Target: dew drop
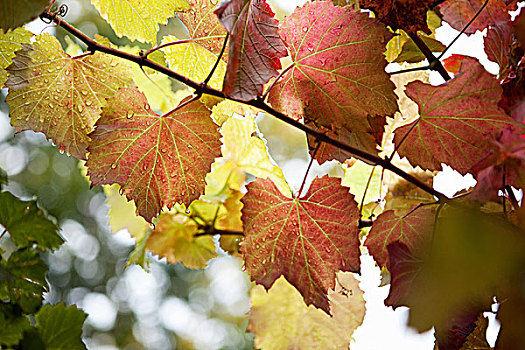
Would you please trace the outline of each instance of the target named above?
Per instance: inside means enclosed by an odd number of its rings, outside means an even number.
[[[111,168],[114,169],[118,166],[116,165],[118,164],[114,163],[112,165],[111,163]]]
[[[308,27],[307,26],[303,26],[305,27],[302,27],[302,30],[305,34],[308,30]]]

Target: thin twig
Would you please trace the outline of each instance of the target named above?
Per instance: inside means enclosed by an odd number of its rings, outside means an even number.
[[[59,17],[49,11],[45,11],[42,15],[43,18],[50,19],[86,44],[89,51],[97,51],[119,57],[138,64],[155,70],[192,88],[205,94],[228,99],[255,107],[308,134],[322,142],[329,144],[347,152],[356,158],[382,167],[394,173],[430,194],[437,197],[441,202],[450,202],[449,198],[440,192],[434,189],[423,181],[392,164],[388,160],[362,150],[328,136],[324,133],[310,127],[276,110],[260,99],[256,99],[249,101],[242,101],[226,96],[223,92],[207,86],[203,87],[201,83],[192,80],[166,67],[146,58],[128,53],[114,48],[105,46],[91,39],[83,33]]]
[[[221,60],[228,42],[229,34],[230,33],[227,33],[224,39],[224,42],[220,52],[214,65],[212,68],[212,69],[206,78],[203,82],[203,86],[207,86],[208,83],[211,79],[213,75]]]
[[[290,65],[281,72],[274,80],[271,84],[266,90],[263,95],[262,94],[261,100],[264,101],[271,90],[275,85],[282,77],[287,72],[296,65],[293,64],[293,63]]]
[[[2,233],[0,235],[0,239],[6,234],[7,230],[8,229],[4,229]]]
[[[512,188],[513,187],[509,185],[505,185],[505,190],[508,195],[510,201],[512,206],[513,206],[513,209],[518,209],[519,207],[519,201],[518,201]]]
[[[312,165],[316,155],[320,147],[321,143],[316,140],[315,141],[316,145],[314,150],[313,151],[309,164],[305,173],[302,183],[298,192],[298,196],[300,197],[308,176],[308,174]]]
[[[418,47],[428,60],[429,64],[429,68],[438,72],[439,72],[443,79],[446,81],[450,80],[451,78],[441,62],[438,58],[434,56],[434,55],[430,49],[422,39],[415,33],[408,33],[410,37]]]
[[[195,234],[194,233],[194,237],[209,236],[219,235],[230,236],[244,236],[244,233],[239,231],[223,230],[222,230],[209,227],[205,228],[203,232],[199,232]]]
[[[171,115],[184,107],[197,100],[200,99],[200,98],[202,94],[198,94],[196,95],[184,102],[183,102],[176,107],[170,111],[164,114],[163,117],[167,117]]]
[[[426,65],[428,66],[420,67],[409,68],[407,69],[398,71],[387,73],[390,75],[394,75],[403,73],[407,73],[417,71],[425,70],[430,69],[430,65]]]
[[[363,196],[361,200],[359,212],[360,212],[360,215],[362,215],[362,213],[367,192],[371,183],[372,178],[375,170],[375,166],[374,165],[371,172],[366,185],[365,188]]]
[[[163,44],[155,47],[151,49],[144,52],[145,51],[142,51],[138,54],[142,57],[146,58],[151,54],[156,51],[163,48],[171,46],[180,44],[189,43],[193,40],[189,39],[182,39],[184,40],[179,40]]]
[[[461,31],[454,39],[437,58],[439,60],[442,58],[449,49],[459,38],[474,21],[480,14],[486,6],[490,0],[486,0],[485,2],[480,8],[474,16]]]

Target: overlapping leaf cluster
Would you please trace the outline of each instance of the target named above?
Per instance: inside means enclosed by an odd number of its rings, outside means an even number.
[[[115,47],[104,38],[88,39],[49,10],[44,14],[87,44],[88,52],[71,57],[50,34],[34,36],[22,29],[12,30],[8,19],[16,13],[9,6],[2,22],[0,82],[6,84],[12,124],[18,132],[25,130],[41,131],[62,150],[86,161],[92,185],[115,185],[107,189],[116,230],[126,226],[138,241],[129,261],[147,266],[146,251],[193,268],[203,267],[218,254],[212,235],[219,235],[222,250],[242,257],[252,280],[270,290],[255,289],[251,324],[258,346],[267,348],[348,346],[349,338],[332,342],[305,336],[306,330],[334,326],[309,304],[348,323],[348,335],[362,322],[364,313],[362,293],[351,276],[338,271],[359,273],[363,246],[392,277],[387,306],[410,306],[410,324],[422,332],[434,327],[438,349],[457,349],[478,343],[484,326],[480,313],[489,309],[495,297],[500,304],[498,316],[503,326],[497,347],[525,346],[525,339],[512,322],[516,309],[523,309],[524,211],[515,190],[525,186],[525,143],[523,126],[525,107],[523,13],[513,20],[508,12],[517,8],[515,1],[492,0],[390,1],[354,1],[352,6],[330,1],[310,1],[279,22],[266,0],[226,0],[217,5],[210,0],[174,1],[155,0],[135,2],[91,0],[118,36],[153,44],[149,50]],[[313,180],[308,190],[289,187],[280,168],[273,163],[255,121],[256,114],[268,119],[268,113],[306,132],[313,156],[319,163],[335,159],[346,172],[344,180],[324,176]],[[432,54],[447,49],[433,36],[443,20],[468,34],[488,28],[484,46],[488,57],[500,65],[499,77],[492,76],[474,57],[454,56],[443,63]],[[479,183],[452,200],[432,189],[432,178],[445,164],[462,174],[472,173]],[[419,62],[425,59],[446,81],[436,87],[423,75],[401,79],[384,72],[388,62]],[[157,74],[144,66],[186,83],[193,89],[193,96],[175,95],[167,81],[155,94],[145,81],[160,81]],[[158,26],[176,14],[188,30],[187,36],[157,37]],[[275,341],[273,324],[299,321],[305,326],[290,330],[293,339]],[[389,169],[404,179],[385,175],[352,157]],[[131,210],[143,217],[118,221],[114,214]],[[268,303],[278,303],[283,309],[272,319],[266,310]],[[294,287],[303,297],[288,305],[285,296]],[[16,244],[30,242],[13,228],[10,234]],[[51,244],[48,238],[34,237],[35,244]],[[337,337],[336,333],[322,330],[319,337]],[[42,280],[42,272],[30,281]],[[373,11],[373,17],[359,7]]]

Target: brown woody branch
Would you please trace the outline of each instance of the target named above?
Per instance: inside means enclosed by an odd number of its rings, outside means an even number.
[[[409,33],[410,37],[418,47],[427,59],[429,63],[428,69],[437,71],[442,77],[446,82],[452,78],[450,76],[439,59],[434,55],[430,49],[420,37],[415,33]]]
[[[56,14],[47,10],[40,16],[54,22],[79,39],[87,45],[87,50],[94,52],[98,51],[134,62],[140,66],[150,68],[166,75],[196,90],[196,94],[206,94],[242,103],[259,109],[312,136],[320,142],[324,142],[332,145],[347,152],[353,156],[366,162],[381,166],[385,169],[389,170],[428,193],[437,197],[440,202],[449,203],[450,199],[424,182],[394,165],[388,160],[362,150],[330,137],[325,134],[299,122],[280,112],[274,109],[260,98],[249,101],[241,101],[227,96],[221,91],[212,88],[199,82],[194,81],[178,73],[143,56],[135,55],[110,47],[101,44],[90,38],[73,26],[61,18]],[[435,58],[426,45],[425,46],[432,57],[437,60],[440,66],[444,69],[440,62]]]

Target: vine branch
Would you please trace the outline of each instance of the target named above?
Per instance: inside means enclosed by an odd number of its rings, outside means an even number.
[[[56,14],[46,10],[41,17],[52,21],[86,44],[88,51],[98,51],[136,63],[140,66],[148,67],[182,83],[195,90],[197,95],[202,94],[206,94],[221,98],[227,99],[257,108],[306,133],[317,139],[320,142],[324,142],[343,150],[349,153],[356,158],[382,167],[392,172],[430,194],[436,197],[440,202],[449,203],[450,199],[443,194],[416,177],[408,173],[394,165],[388,160],[354,147],[350,145],[328,136],[324,133],[314,129],[276,110],[266,103],[261,99],[256,99],[248,101],[238,100],[225,95],[223,92],[193,80],[147,58],[142,56],[132,54],[110,47],[101,44],[93,40],[76,28],[61,18]],[[439,63],[443,70],[445,69],[441,64],[432,54],[423,42],[424,47],[430,52],[431,57]],[[446,77],[450,79],[447,72]]]

